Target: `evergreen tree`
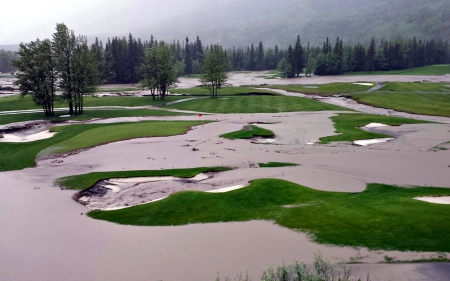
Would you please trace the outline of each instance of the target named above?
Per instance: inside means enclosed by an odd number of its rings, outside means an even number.
[[[293,62],[291,62],[292,66],[293,66],[295,75],[298,76],[303,72],[303,69],[305,65],[304,60],[304,51],[302,46],[301,44],[300,37],[298,34],[294,49],[293,60]]]
[[[186,39],[185,49],[184,53],[185,57],[184,63],[185,61],[185,68],[184,70],[187,75],[188,75],[189,77],[192,72],[192,63],[191,48],[189,44],[189,40],[187,36]]]
[[[368,73],[370,73],[375,70],[375,53],[376,47],[374,37],[373,39],[372,37],[371,42],[366,55],[366,66],[365,70],[370,72]]]
[[[260,42],[258,48],[256,60],[256,70],[260,70],[259,71],[266,69],[265,61],[264,50],[262,42]]]

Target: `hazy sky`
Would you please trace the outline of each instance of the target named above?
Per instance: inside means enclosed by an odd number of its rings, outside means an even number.
[[[0,44],[13,44],[23,42],[28,42],[37,38],[50,38],[55,29],[56,23],[63,22],[78,35],[79,34],[90,36],[99,34],[114,35],[126,34],[135,28],[148,25],[198,8],[218,0],[92,0],[11,0],[2,2],[0,21]],[[219,0],[224,2],[230,0]]]

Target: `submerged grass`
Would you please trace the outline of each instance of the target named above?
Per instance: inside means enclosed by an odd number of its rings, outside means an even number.
[[[30,142],[22,143],[0,143],[0,171],[16,170],[34,166],[37,155],[42,156],[54,153],[60,153],[94,146],[116,141],[140,137],[150,137],[176,135],[185,133],[191,126],[202,124],[202,122],[196,121],[149,121],[145,122],[122,123],[106,124],[90,124],[53,127],[50,131],[57,132],[52,138]]]
[[[282,162],[270,162],[266,163],[258,163],[259,167],[262,168],[268,168],[281,167],[298,166],[299,166],[298,164]]]
[[[309,233],[316,242],[343,246],[366,247],[370,249],[450,252],[450,226],[447,222],[450,217],[450,206],[426,203],[412,199],[419,196],[435,196],[450,195],[450,190],[445,188],[407,188],[378,184],[369,184],[366,191],[359,193],[323,192],[282,180],[268,179],[259,179],[251,182],[250,186],[226,193],[217,194],[189,191],[176,193],[161,201],[120,210],[110,211],[94,211],[87,213],[90,217],[126,225],[157,226],[183,225],[195,223],[204,223],[261,220],[270,220],[288,228],[300,230]]]
[[[221,135],[220,136],[220,137],[230,139],[250,139],[254,137],[272,137],[275,135],[272,131],[265,129],[252,125],[246,125],[248,126],[244,126],[242,130],[237,131]]]
[[[77,190],[83,190],[89,188],[99,181],[112,178],[146,177],[165,176],[170,176],[182,178],[188,178],[193,177],[200,173],[226,171],[232,169],[227,167],[199,167],[201,168],[180,169],[158,170],[125,171],[109,172],[97,172],[86,174],[60,178],[54,182],[64,189]]]
[[[404,124],[412,124],[431,123],[429,122],[404,118],[367,114],[339,114],[331,118],[335,125],[336,133],[341,133],[338,135],[324,137],[320,138],[322,144],[338,141],[350,141],[391,137],[387,135],[368,132],[358,128],[371,123],[380,123],[393,126],[398,126]]]

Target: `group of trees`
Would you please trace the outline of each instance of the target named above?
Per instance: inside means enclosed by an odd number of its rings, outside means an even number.
[[[17,79],[14,84],[18,85],[22,96],[30,94],[36,104],[41,105],[44,111],[47,116],[53,116],[54,112],[54,102],[57,100],[68,103],[70,115],[78,114],[83,112],[83,95],[94,93],[96,88],[100,83],[100,74],[94,52],[88,46],[86,37],[82,36],[76,37],[73,31],[68,29],[66,25],[62,24],[57,24],[56,31],[53,35],[53,40],[46,39],[42,41],[38,39],[29,43],[20,45],[18,53],[18,59],[13,62],[18,71]],[[61,91],[61,95],[56,95],[57,90]]]
[[[395,70],[434,64],[450,63],[450,52],[447,41],[430,39],[425,41],[414,38],[409,40],[382,41],[377,45],[374,39],[367,47],[361,44],[351,45],[344,45],[342,39],[337,38],[333,45],[327,37],[322,46],[310,47],[309,41],[305,48],[298,35],[294,45],[290,45],[286,50],[281,50],[277,47],[265,49],[261,41],[255,49],[254,44],[246,48],[223,49],[219,44],[203,47],[199,36],[191,43],[187,37],[182,45],[178,40],[171,43],[154,40],[153,35],[147,42],[132,36],[108,39],[105,45],[97,39],[89,48],[86,37],[77,36],[63,24],[58,24],[52,40],[38,40],[25,44],[21,44],[18,53],[0,51],[0,65],[9,69],[15,67],[19,70],[17,83],[20,87],[22,95],[32,94],[35,102],[43,107],[46,115],[53,115],[53,104],[56,99],[68,102],[70,115],[82,113],[83,109],[83,95],[94,93],[96,87],[101,83],[139,83],[145,89],[150,91],[154,99],[164,99],[168,89],[176,84],[178,75],[202,74],[201,79],[203,85],[209,89],[213,98],[217,97],[217,91],[227,79],[227,71],[279,69],[282,77],[295,77],[304,72],[306,77],[312,74],[320,75],[337,75],[345,72],[387,70]],[[62,95],[55,96],[56,89],[60,90]],[[2,61],[15,61],[10,66]]]
[[[307,58],[315,64],[315,69],[314,73],[317,75],[335,75],[347,72],[364,71],[378,71],[397,70],[436,64],[445,64],[450,62],[450,50],[447,41],[433,39],[424,41],[418,40],[415,37],[409,40],[382,41],[377,45],[373,38],[368,47],[361,44],[353,45],[343,45],[342,39],[337,39],[333,49],[328,39],[324,43],[322,48],[316,48],[310,51],[310,57]]]
[[[409,40],[381,41],[378,45],[373,38],[369,45],[365,46],[359,43],[355,45],[344,45],[343,40],[339,38],[333,43],[327,38],[323,45],[310,47],[309,41],[304,47],[299,36],[297,36],[295,43],[284,50],[277,46],[265,48],[261,41],[256,47],[252,44],[247,47],[222,49],[224,58],[224,66],[227,71],[253,71],[278,69],[283,77],[293,77],[305,72],[306,77],[313,73],[317,75],[334,75],[356,71],[394,70],[450,62],[450,52],[447,41],[430,39],[431,40],[419,40],[415,38]],[[127,37],[109,39],[104,49],[102,43],[97,40],[92,46],[95,50],[100,72],[102,73],[102,79],[108,83],[135,83],[140,82],[139,69],[144,58],[145,50],[159,44],[153,37],[148,41],[144,41],[134,38],[131,34]],[[176,41],[164,44],[171,49],[175,72],[178,76],[204,73],[205,59],[208,54],[214,52],[216,46],[210,45],[203,48],[202,43],[198,36],[192,43],[187,37],[183,43]]]

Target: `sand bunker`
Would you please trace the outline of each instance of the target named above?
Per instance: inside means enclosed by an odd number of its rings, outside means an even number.
[[[3,138],[0,138],[0,142],[30,142],[49,138],[53,137],[56,133],[57,132],[51,132],[47,131],[45,131],[30,135],[16,134],[5,134],[4,133]]]
[[[276,142],[277,141],[276,139],[266,138],[255,138],[253,139],[252,139],[251,143],[258,144],[272,144]]]
[[[428,197],[417,197],[413,199],[418,200],[431,203],[438,204],[450,204],[450,196],[435,197],[431,197],[432,196]]]
[[[353,141],[354,146],[355,145],[360,146],[368,146],[374,144],[388,142],[394,140],[394,138],[380,138],[378,139],[361,140]]]
[[[199,183],[205,180],[214,177],[213,173],[205,174],[201,173],[192,178],[180,178],[168,176],[164,177],[147,177],[125,178],[115,178],[101,181],[92,187],[75,195],[74,199],[90,209],[103,210],[116,210],[153,202],[161,200],[176,192],[183,191],[202,191],[216,193],[221,193],[230,191],[245,187],[247,185],[236,185],[229,187],[221,188],[215,184]]]
[[[380,123],[370,123],[366,125],[361,128],[370,128],[383,127],[388,126],[388,125]]]
[[[352,83],[356,85],[369,86],[373,86],[373,84],[371,83],[361,83],[357,82],[359,83]]]

